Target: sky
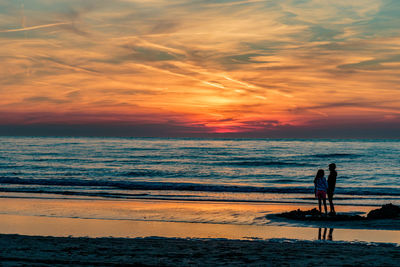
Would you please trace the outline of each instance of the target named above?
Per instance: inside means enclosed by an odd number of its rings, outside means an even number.
[[[400,138],[400,1],[396,0],[264,0],[192,0],[0,0],[0,135],[50,135],[208,137],[369,138]]]

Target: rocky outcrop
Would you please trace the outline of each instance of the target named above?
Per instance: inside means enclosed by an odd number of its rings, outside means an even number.
[[[381,208],[370,211],[367,216],[367,219],[391,219],[395,218],[400,217],[400,207],[392,204],[391,203],[389,204],[383,205]]]
[[[313,208],[315,209],[304,211],[300,210],[300,209],[288,212],[280,213],[282,214],[278,214],[275,216],[282,217],[289,219],[307,221],[347,221],[364,220],[367,218],[357,215],[340,214],[332,215],[327,215],[329,216],[321,215],[320,213],[317,209]]]
[[[305,211],[300,210],[300,209],[282,213],[276,215],[276,216],[294,220],[309,221],[358,221],[365,220],[388,219],[392,219],[400,217],[400,207],[392,204],[385,204],[381,208],[370,211],[366,217],[364,216],[350,214],[346,214],[326,215],[322,214],[315,208],[311,210]]]

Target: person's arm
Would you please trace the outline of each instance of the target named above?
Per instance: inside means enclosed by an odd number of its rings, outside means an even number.
[[[327,192],[328,189],[328,184],[325,178],[323,178],[323,183]]]
[[[314,179],[314,194],[316,198],[317,196],[316,192],[317,194],[317,181],[318,183],[317,179]]]

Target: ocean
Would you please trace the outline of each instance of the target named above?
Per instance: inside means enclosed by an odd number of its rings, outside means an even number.
[[[387,203],[400,204],[400,140],[289,140],[267,139],[211,139],[169,138],[86,138],[64,137],[0,137],[0,193],[15,197],[24,196],[54,196],[59,198],[114,199],[128,199],[233,202],[306,204],[315,202],[313,194],[313,179],[318,169],[323,168],[328,177],[328,164],[336,162],[338,175],[335,202],[339,205],[379,205]]]

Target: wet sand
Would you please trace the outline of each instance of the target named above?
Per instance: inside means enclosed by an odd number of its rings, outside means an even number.
[[[296,205],[286,205],[235,203],[212,203],[149,201],[133,200],[125,201],[61,199],[37,199],[29,198],[0,198],[0,247],[0,261],[2,266],[80,266],[95,265],[106,266],[121,265],[152,266],[156,265],[167,266],[232,266],[331,265],[397,266],[400,259],[400,231],[389,222],[381,223],[383,230],[377,230],[367,225],[355,230],[351,221],[341,225],[298,225],[288,221],[269,221],[265,215],[293,209]],[[179,218],[190,220],[200,218],[199,222],[155,221],[165,219],[174,219],[173,215],[179,212]],[[373,207],[347,207],[339,207],[344,212],[354,211],[365,212]],[[224,223],[227,218],[234,219],[235,225],[231,221]],[[84,214],[92,218],[81,218]]]
[[[331,265],[392,266],[397,266],[400,259],[400,248],[393,245],[383,244],[377,245],[371,244],[349,243],[322,241],[297,241],[283,240],[255,241],[212,239],[199,239],[141,238],[132,239],[122,238],[87,238],[53,237],[10,235],[0,235],[0,259],[3,266],[17,265],[40,266],[62,266],[73,265],[77,266],[98,265],[103,266],[124,265],[147,266],[186,266],[190,265],[201,266],[244,266],[268,266],[295,265],[302,266],[311,265],[322,266]]]
[[[348,222],[329,224],[323,222],[319,224],[282,220],[268,220],[265,215],[273,214],[298,208],[307,209],[313,206],[266,204],[195,202],[127,200],[98,200],[14,198],[0,198],[0,234],[15,234],[35,236],[76,237],[126,237],[130,238],[156,236],[171,238],[217,238],[240,239],[265,239],[278,238],[308,240],[318,240],[319,232],[332,231],[332,241],[360,241],[367,242],[400,243],[400,226],[399,221],[377,221],[370,225],[358,225],[354,222]],[[354,211],[365,212],[376,207],[358,207],[347,206],[338,208],[344,212]]]
[[[314,241],[320,239],[351,242],[355,241],[368,242],[393,243],[400,244],[400,231],[384,230],[351,229],[351,223],[346,224],[348,229],[344,229],[329,227],[305,227],[297,227],[281,225],[277,226],[271,225],[244,225],[197,223],[171,222],[151,221],[119,220],[80,219],[78,218],[62,218],[35,216],[8,215],[0,214],[0,234],[16,234],[33,236],[76,237],[116,237],[131,238],[155,236],[171,238],[211,238],[216,239],[220,238],[249,240],[260,239],[293,239]]]
[[[332,265],[397,266],[400,259],[400,231],[389,222],[382,226],[383,230],[377,230],[367,225],[355,230],[351,222],[343,225],[296,225],[288,221],[269,221],[265,215],[293,209],[298,206],[286,205],[235,203],[212,203],[149,201],[134,200],[124,201],[61,199],[37,199],[29,198],[0,198],[0,248],[0,260],[2,266],[43,266],[90,265],[181,266],[195,265],[200,266],[244,265],[248,266],[313,265]],[[345,212],[354,211],[365,212],[373,207],[347,207],[339,207]],[[180,217],[188,220],[199,219],[195,222],[163,221],[156,220],[172,219],[178,211]],[[81,218],[84,214],[92,218]],[[224,223],[227,218],[231,220]]]
[[[400,218],[387,219],[365,220],[331,221],[325,220],[327,221],[314,221],[310,220],[306,221],[290,219],[280,217],[275,214],[271,214],[266,216],[270,221],[269,225],[278,226],[306,227],[323,228],[347,229],[351,229],[378,230],[391,230],[395,232],[399,232],[400,228]],[[400,235],[399,237],[399,243],[400,241]]]

